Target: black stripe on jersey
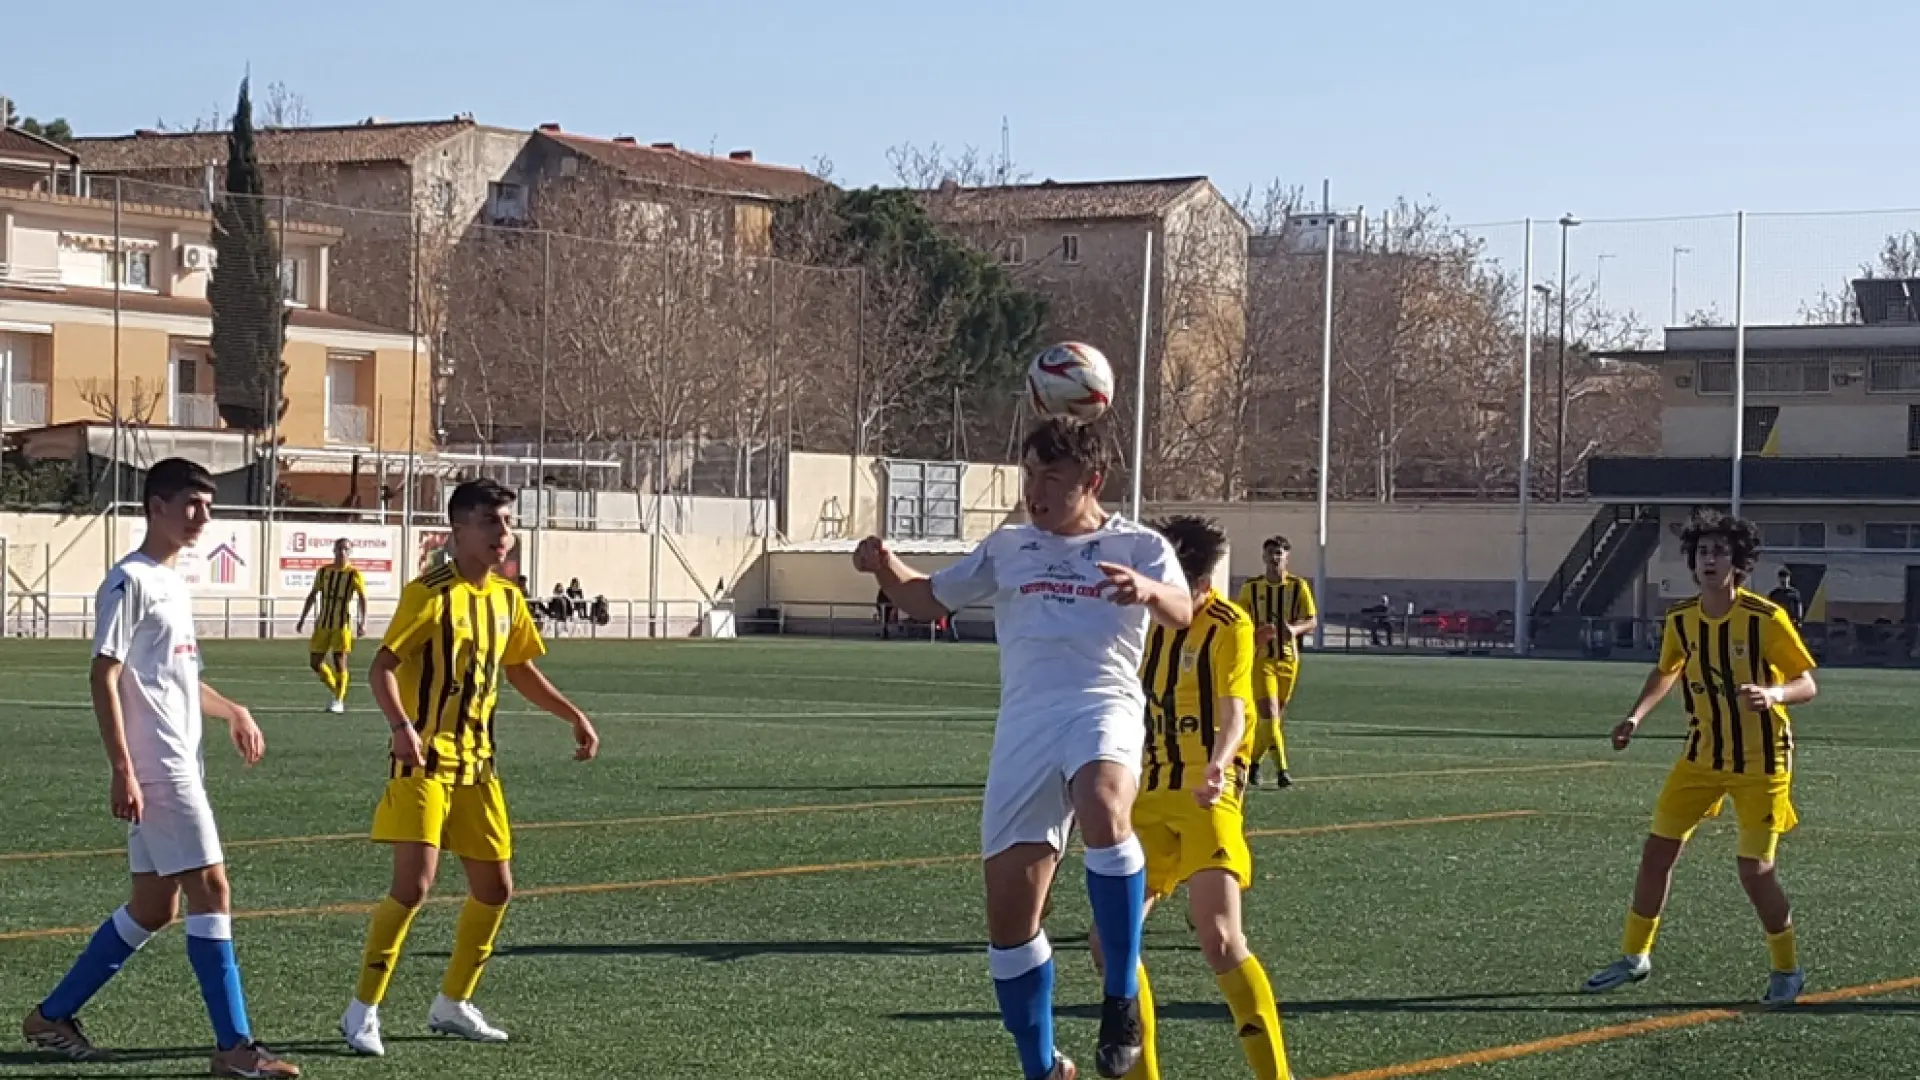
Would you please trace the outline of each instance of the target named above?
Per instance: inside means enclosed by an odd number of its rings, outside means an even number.
[[[1762,619],[1757,614],[1750,616],[1748,624],[1749,682],[1754,685],[1764,685],[1763,674],[1763,651],[1760,646],[1763,627]],[[1770,707],[1758,714],[1764,754],[1763,768],[1764,774],[1773,775],[1777,770],[1777,753],[1774,723],[1774,709]]]
[[[1680,681],[1684,706],[1690,718],[1691,737],[1687,748],[1687,760],[1697,762],[1700,741],[1699,718],[1692,689],[1690,666],[1693,659],[1693,649],[1688,640],[1684,615],[1675,614],[1670,620],[1669,632],[1676,635],[1684,656]]]
[[[1159,672],[1167,636],[1165,628],[1156,625],[1151,631],[1146,662],[1142,677],[1145,700],[1143,722],[1146,728],[1145,750],[1146,756],[1145,790],[1158,790],[1161,777],[1162,765],[1156,741],[1155,717],[1160,713],[1160,699],[1157,685]]]
[[[1746,766],[1742,706],[1734,673],[1731,645],[1731,619],[1721,621],[1718,630],[1719,646],[1720,650],[1718,688],[1727,700],[1730,720],[1733,767],[1734,773],[1744,773]]]
[[[474,753],[476,774],[473,782],[478,782],[479,761],[492,757],[490,718],[497,704],[505,645],[498,632],[500,594],[488,595],[486,607],[488,628],[488,639],[486,681],[487,691],[483,701],[484,714],[474,719]]]
[[[1717,689],[1713,684],[1714,668],[1712,661],[1712,644],[1710,628],[1704,620],[1699,620],[1698,633],[1699,651],[1694,659],[1708,703],[1711,719],[1712,757],[1712,768],[1717,771],[1726,769],[1723,721],[1720,696]]]
[[[438,734],[453,689],[456,672],[457,649],[454,630],[455,620],[452,597],[442,594],[440,624],[441,647],[440,674],[432,708],[431,719],[426,723],[429,739]],[[425,756],[425,771],[431,776],[439,765],[436,744],[430,740]]]
[[[423,575],[418,579],[418,583],[429,588],[439,588],[452,583],[457,571],[454,563],[448,562]]]
[[[1756,595],[1743,593],[1737,599],[1738,605],[1760,616],[1770,618],[1780,610],[1779,606]]]
[[[1256,580],[1254,590],[1254,615],[1256,623],[1263,626],[1270,626],[1277,622],[1276,613],[1276,599],[1273,585],[1263,577]],[[1268,643],[1263,650],[1268,659],[1279,659],[1279,642],[1277,637]]]
[[[456,709],[453,727],[453,744],[458,758],[464,758],[464,738],[467,719],[484,677],[484,662],[487,630],[482,629],[478,596],[469,591],[466,596],[471,638],[471,651],[469,655],[467,670],[463,673],[461,694]],[[464,763],[456,760],[456,784],[465,782],[463,777]]]
[[[1167,654],[1167,674],[1163,698],[1163,745],[1166,751],[1168,770],[1167,789],[1180,790],[1183,784],[1185,766],[1179,740],[1180,719],[1177,707],[1177,691],[1182,674],[1181,661],[1189,629],[1179,629],[1174,635]]]
[[[1199,711],[1200,735],[1207,762],[1211,762],[1215,749],[1217,734],[1217,723],[1212,660],[1212,652],[1218,630],[1217,626],[1209,629],[1201,645],[1196,666],[1196,677],[1199,690]]]
[[[1225,625],[1231,626],[1245,620],[1247,616],[1234,605],[1222,599],[1217,599],[1209,602],[1203,610]]]

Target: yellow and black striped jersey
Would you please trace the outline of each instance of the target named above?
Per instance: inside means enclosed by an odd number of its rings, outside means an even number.
[[[352,628],[353,623],[354,599],[365,595],[364,577],[359,569],[350,565],[345,567],[327,566],[317,570],[310,596],[316,598],[315,629],[319,631],[335,631]]]
[[[1141,794],[1181,790],[1200,782],[1216,748],[1222,702],[1229,699],[1242,701],[1244,724],[1229,781],[1229,793],[1238,797],[1250,759],[1254,705],[1252,697],[1253,624],[1246,614],[1211,590],[1195,604],[1191,626],[1179,630],[1153,625],[1140,672],[1145,693],[1147,734]]]
[[[1791,771],[1793,743],[1788,712],[1782,705],[1758,712],[1745,707],[1737,691],[1741,685],[1779,686],[1814,668],[1815,663],[1784,608],[1742,588],[1729,612],[1717,619],[1704,614],[1697,597],[1672,606],[1666,618],[1658,667],[1663,674],[1678,674],[1689,725],[1684,760],[1716,771],[1771,774]]]
[[[422,737],[426,776],[458,785],[481,784],[493,774],[494,718],[505,669],[537,659],[546,652],[522,592],[512,583],[492,573],[480,586],[467,581],[449,561],[407,585],[382,645],[397,656],[400,696],[407,716]],[[401,778],[422,772],[393,760],[390,775]]]
[[[1275,638],[1260,649],[1262,658],[1269,662],[1291,663],[1298,661],[1298,648],[1288,627],[1315,617],[1317,611],[1311,587],[1306,579],[1286,573],[1280,582],[1273,582],[1263,575],[1247,580],[1240,590],[1239,605],[1252,615],[1255,626],[1270,626],[1276,629]]]

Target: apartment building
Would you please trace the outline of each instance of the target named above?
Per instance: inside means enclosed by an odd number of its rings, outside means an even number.
[[[224,430],[216,404],[207,287],[215,261],[211,214],[167,206],[152,206],[0,187],[0,429],[35,457],[67,457],[99,450],[99,432],[111,429],[116,400],[123,423],[142,429],[142,445],[161,457],[175,444],[222,448],[217,457],[231,463],[245,436]],[[425,346],[407,333],[339,314],[331,309],[332,246],[341,238],[336,227],[291,221],[285,223],[281,273],[288,304],[285,395],[292,403],[281,425],[288,471],[341,472],[354,456],[402,453],[431,446],[431,431],[423,408],[427,370]]]

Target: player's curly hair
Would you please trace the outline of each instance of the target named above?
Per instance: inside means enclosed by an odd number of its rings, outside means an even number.
[[[1097,422],[1085,423],[1065,417],[1054,417],[1043,420],[1030,431],[1022,445],[1023,456],[1030,455],[1042,465],[1070,462],[1082,466],[1088,473],[1107,476],[1113,461],[1112,443],[1103,426]]]
[[[1753,522],[1726,514],[1712,508],[1701,508],[1694,511],[1681,535],[1681,547],[1690,571],[1695,569],[1697,551],[1702,541],[1712,536],[1725,540],[1730,553],[1736,581],[1743,585],[1756,566],[1762,545],[1759,529]]]
[[[1190,584],[1210,575],[1218,565],[1227,545],[1227,536],[1214,520],[1190,515],[1177,515],[1160,520],[1150,525],[1171,543],[1182,571]]]

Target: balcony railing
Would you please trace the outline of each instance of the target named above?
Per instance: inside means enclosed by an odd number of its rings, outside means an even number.
[[[9,427],[37,427],[46,425],[47,409],[47,385],[34,383],[12,383],[0,387],[0,416]]]
[[[219,413],[214,395],[176,394],[173,398],[172,421],[174,426],[191,428],[214,429],[219,427]]]
[[[367,445],[369,441],[368,409],[359,406],[334,404],[329,407],[327,419],[326,438],[329,443],[356,445]]]
[[[60,270],[56,267],[32,266],[0,262],[0,286],[22,286],[36,288],[58,288],[63,284]]]

